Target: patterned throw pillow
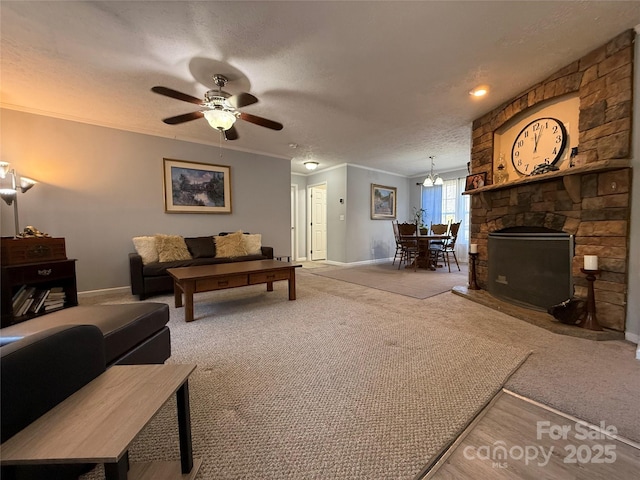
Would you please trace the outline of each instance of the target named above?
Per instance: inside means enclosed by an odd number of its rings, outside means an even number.
[[[215,236],[216,258],[223,258],[243,256],[247,254],[244,243],[242,231],[238,231],[231,234],[220,236],[221,235]]]
[[[180,260],[188,260],[192,258],[189,252],[183,237],[178,235],[172,235],[156,234],[155,236],[159,260],[161,262],[166,262]]]
[[[244,247],[247,255],[257,255],[262,253],[261,246],[261,234],[244,234],[243,239]]]
[[[144,266],[150,263],[158,262],[159,259],[157,249],[156,240],[154,236],[141,236],[132,238],[136,252],[140,255]]]

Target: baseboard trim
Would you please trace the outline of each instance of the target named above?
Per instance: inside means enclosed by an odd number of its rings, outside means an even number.
[[[393,260],[393,256],[388,258],[385,258],[369,260],[353,262],[340,262],[329,260],[323,260],[323,262],[329,265],[338,266],[349,266],[347,267],[367,265],[390,262]]]
[[[131,290],[129,286],[123,286],[121,287],[117,287],[102,289],[88,291],[78,292],[78,296],[79,298],[92,296],[105,294],[110,293],[125,293]]]

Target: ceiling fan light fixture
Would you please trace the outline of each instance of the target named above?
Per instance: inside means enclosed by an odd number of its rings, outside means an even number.
[[[212,128],[225,131],[231,128],[234,124],[236,120],[236,116],[231,112],[226,110],[220,109],[213,109],[204,112],[204,116]]]
[[[319,165],[319,163],[315,161],[306,161],[308,162],[304,162],[304,166],[305,166],[307,170],[312,171],[316,169]]]

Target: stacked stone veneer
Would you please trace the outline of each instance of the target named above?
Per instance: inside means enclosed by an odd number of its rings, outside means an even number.
[[[574,201],[564,187],[562,178],[552,176],[536,182],[507,186],[472,195],[471,210],[471,243],[478,243],[477,281],[482,288],[486,288],[487,274],[487,236],[490,232],[513,226],[543,226],[575,235],[575,255],[573,261],[573,272],[576,296],[586,297],[586,280],[580,271],[585,253],[598,255],[601,274],[595,282],[597,317],[601,325],[624,332],[626,311],[631,176],[629,167],[616,170],[580,174],[581,198]],[[634,30],[629,30],[521,94],[511,101],[474,121],[472,137],[471,168],[473,173],[486,172],[489,185],[492,181],[494,132],[516,115],[537,104],[562,95],[577,92],[580,99],[579,132],[579,150],[589,164],[615,159],[629,159],[631,148],[631,125],[633,84]]]

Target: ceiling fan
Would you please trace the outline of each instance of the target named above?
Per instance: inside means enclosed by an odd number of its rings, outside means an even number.
[[[237,131],[234,125],[235,121],[239,119],[274,130],[282,130],[283,124],[265,118],[239,111],[238,109],[258,102],[257,97],[245,92],[233,95],[222,90],[229,80],[224,75],[216,74],[213,79],[218,89],[210,90],[205,93],[204,100],[199,99],[190,95],[163,86],[154,86],[151,90],[158,94],[202,106],[204,110],[194,112],[166,118],[162,120],[165,124],[174,125],[205,117],[213,129],[220,130],[226,140],[235,140],[239,138]]]

